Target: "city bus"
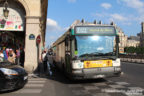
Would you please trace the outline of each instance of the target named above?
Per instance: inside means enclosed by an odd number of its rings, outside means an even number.
[[[118,53],[119,49],[118,45],[119,41],[119,37],[116,31],[116,29],[115,25],[111,24],[112,25],[100,24],[92,24],[88,23],[88,24],[83,23],[80,23],[76,24],[72,24],[72,26],[58,39],[54,42],[52,46],[53,52],[53,64],[55,64],[59,69],[63,70],[66,74],[68,76],[73,79],[83,79],[102,78],[117,76],[120,76],[121,72],[121,63],[119,58],[118,57]]]

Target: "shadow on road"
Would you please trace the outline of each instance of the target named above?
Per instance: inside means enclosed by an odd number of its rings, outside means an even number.
[[[42,78],[46,78],[52,80],[65,84],[85,84],[96,83],[100,83],[107,82],[107,80],[103,79],[95,79],[81,80],[71,80],[65,75],[63,74],[65,73],[59,70],[58,71],[58,67],[57,69],[54,65],[47,65],[49,66],[48,70],[49,68],[48,74],[42,77]]]
[[[0,94],[5,94],[14,92],[19,90],[23,88],[24,86],[23,87],[11,90],[2,90],[1,89]]]

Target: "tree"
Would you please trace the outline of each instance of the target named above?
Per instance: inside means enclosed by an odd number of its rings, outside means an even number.
[[[136,47],[135,49],[135,53],[140,54],[142,54],[142,50],[141,49],[143,48],[139,47]]]

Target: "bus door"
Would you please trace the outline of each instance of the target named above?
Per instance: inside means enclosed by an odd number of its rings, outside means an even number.
[[[67,73],[71,73],[71,57],[70,44],[70,39],[66,38],[65,41],[65,63],[64,68],[65,66],[65,70]]]

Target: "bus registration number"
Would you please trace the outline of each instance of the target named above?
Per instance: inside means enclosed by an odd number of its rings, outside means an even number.
[[[84,68],[91,68],[104,67],[111,67],[112,65],[112,60],[98,60],[94,61],[84,61]]]

